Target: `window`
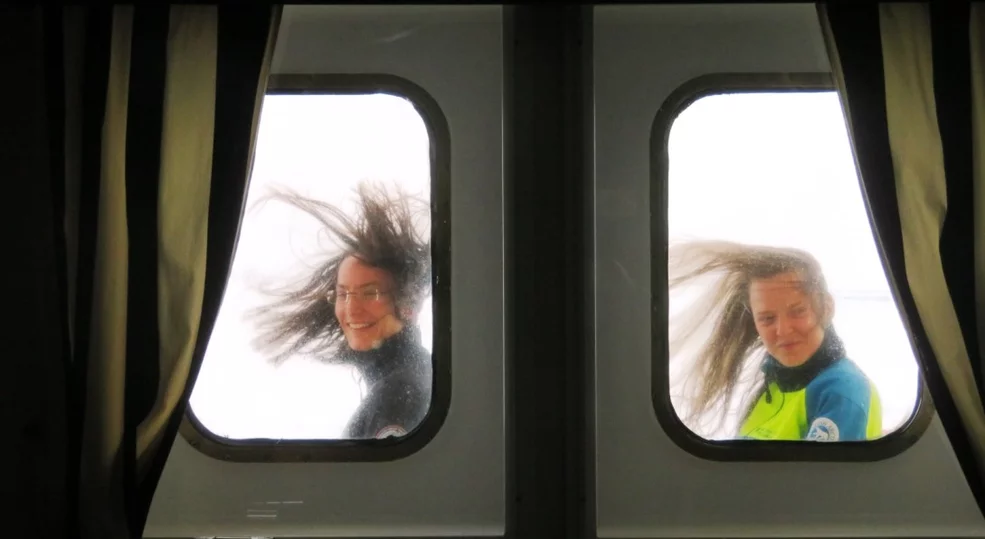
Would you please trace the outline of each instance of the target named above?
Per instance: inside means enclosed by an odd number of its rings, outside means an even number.
[[[902,318],[896,308],[869,224],[837,92],[818,77],[786,78],[794,83],[784,87],[762,76],[700,79],[681,89],[661,112],[654,127],[654,208],[666,208],[665,220],[655,211],[653,224],[655,313],[667,313],[654,323],[654,397],[660,422],[678,442],[705,455],[735,458],[723,452],[742,448],[745,457],[756,458],[768,446],[796,444],[799,449],[769,452],[769,458],[831,458],[832,447],[898,446],[899,435],[913,424],[923,401],[919,371]],[[853,444],[806,443],[820,441],[861,442]]]
[[[274,76],[261,111],[252,173],[238,243],[221,308],[190,401],[189,413],[182,431],[193,445],[213,456],[235,460],[373,460],[403,457],[433,438],[446,412],[449,393],[449,204],[447,127],[435,103],[421,90],[403,79],[357,76],[344,77]],[[384,214],[367,209],[374,200],[383,205]],[[366,187],[371,201],[363,206],[359,193]]]

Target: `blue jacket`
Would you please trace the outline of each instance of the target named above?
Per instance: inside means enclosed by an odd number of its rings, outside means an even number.
[[[765,379],[763,388],[740,426],[739,437],[764,440],[861,441],[879,438],[882,433],[881,403],[876,388],[855,363],[845,356],[843,344],[830,327],[820,348],[806,363],[792,368],[783,366],[774,358],[767,355],[763,368]]]

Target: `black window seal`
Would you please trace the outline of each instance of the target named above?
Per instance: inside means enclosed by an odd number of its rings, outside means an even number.
[[[388,94],[408,100],[423,118],[429,136],[431,168],[431,202],[432,296],[433,330],[432,343],[433,385],[430,408],[421,423],[404,437],[380,439],[279,439],[259,438],[234,440],[215,434],[202,424],[189,405],[179,430],[182,436],[192,447],[210,457],[230,462],[375,462],[392,461],[408,457],[425,447],[436,435],[446,419],[451,399],[451,215],[450,136],[447,121],[437,102],[426,90],[405,78],[389,74],[277,74],[269,77],[266,95],[345,95]]]
[[[873,441],[825,443],[801,441],[708,440],[690,430],[676,414],[671,401],[669,386],[667,241],[668,237],[668,173],[669,155],[668,144],[671,129],[679,114],[700,99],[716,95],[740,93],[793,92],[827,92],[836,90],[830,73],[805,72],[801,73],[716,73],[699,76],[684,83],[671,93],[657,111],[651,128],[650,149],[650,185],[651,331],[651,399],[659,424],[677,446],[697,457],[715,461],[773,461],[862,462],[884,460],[898,455],[914,444],[926,430],[934,414],[931,397],[920,372],[918,398],[910,418],[898,430]]]

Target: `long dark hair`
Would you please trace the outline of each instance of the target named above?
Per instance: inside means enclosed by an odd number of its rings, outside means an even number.
[[[748,402],[758,394],[762,382],[759,369],[765,356],[765,349],[756,330],[754,319],[748,305],[750,281],[768,278],[787,272],[797,272],[800,276],[800,287],[811,298],[814,309],[825,328],[830,322],[831,312],[826,308],[831,297],[819,262],[807,252],[797,249],[750,245],[721,241],[694,241],[672,245],[669,250],[669,288],[673,290],[703,277],[713,279],[713,284],[687,311],[677,316],[677,329],[671,341],[672,357],[696,335],[701,327],[711,321],[711,332],[690,358],[692,362],[683,368],[689,411],[684,420],[691,427],[701,430],[719,428],[733,409],[747,409],[749,402],[733,403],[736,387],[747,380],[754,390],[742,397]]]
[[[397,190],[393,197],[380,185],[363,182],[356,189],[358,207],[357,216],[353,217],[337,206],[285,191],[276,191],[260,200],[286,202],[315,218],[333,238],[338,248],[308,276],[293,286],[266,292],[275,298],[271,303],[255,309],[248,315],[255,320],[258,333],[253,345],[268,355],[270,361],[278,364],[294,354],[309,354],[331,363],[345,344],[344,336],[331,299],[336,288],[339,267],[347,257],[354,256],[364,263],[386,271],[394,278],[393,296],[397,313],[408,324],[431,289],[431,262],[430,241],[422,231],[430,231],[418,221],[425,218],[428,226],[430,215],[426,202]]]

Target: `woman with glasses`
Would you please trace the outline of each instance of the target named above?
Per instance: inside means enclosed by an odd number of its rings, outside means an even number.
[[[430,406],[432,379],[431,357],[420,341],[420,332],[414,321],[430,288],[430,244],[418,231],[415,217],[429,217],[427,204],[422,202],[419,214],[411,209],[417,200],[401,194],[391,199],[383,188],[362,184],[358,190],[358,216],[352,217],[338,207],[294,194],[276,193],[270,198],[288,203],[316,218],[334,238],[341,249],[331,255],[300,285],[285,292],[274,302],[257,310],[260,333],[256,344],[276,363],[298,354],[311,354],[327,362],[349,364],[357,368],[368,390],[346,428],[344,437],[352,439],[375,439],[406,435],[422,422]]]
[[[669,252],[669,289],[674,290],[700,279],[710,280],[705,296],[692,304],[692,312],[675,315],[678,333],[672,345],[672,356],[683,355],[691,360],[684,370],[691,382],[686,421],[692,429],[718,429],[733,409],[739,412],[738,438],[769,440],[860,441],[880,437],[882,429],[880,399],[874,386],[848,355],[833,326],[834,304],[817,259],[802,250],[755,246],[726,242],[697,241],[673,246]],[[686,354],[680,354],[680,349],[701,332],[703,339]],[[753,390],[749,395],[735,395],[737,387],[748,384]]]

